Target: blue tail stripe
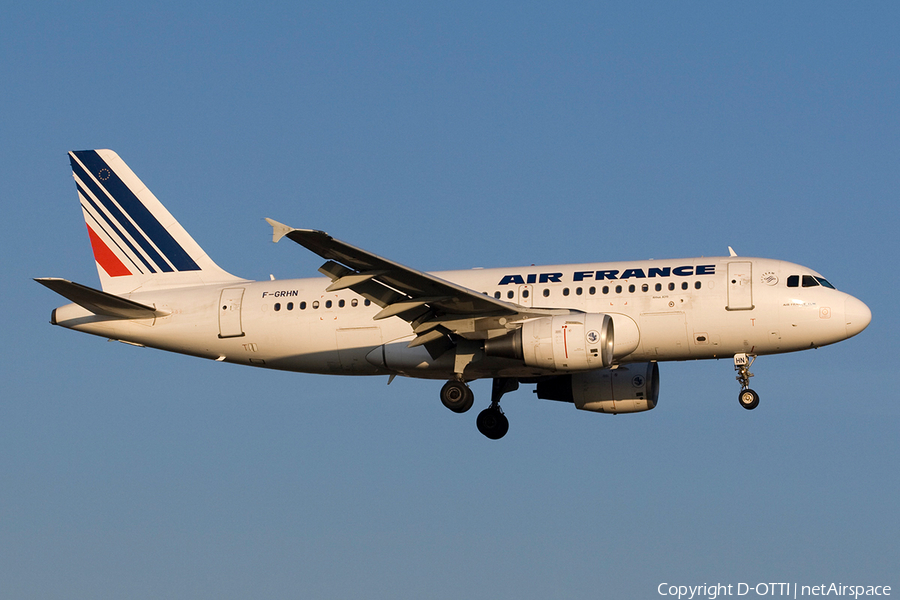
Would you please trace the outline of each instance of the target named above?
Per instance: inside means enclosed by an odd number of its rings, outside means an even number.
[[[149,238],[175,268],[181,272],[201,269],[182,247],[99,155],[95,150],[73,152],[83,165],[103,182],[103,186]],[[163,271],[172,271],[171,267],[159,255],[147,240],[121,213],[89,176],[85,175],[81,180],[93,190],[104,205],[141,246]],[[79,166],[73,159],[72,168],[79,170]],[[105,168],[104,178],[98,177]]]
[[[79,182],[75,183],[81,197],[89,204],[93,211],[88,213],[98,228],[104,232],[122,253],[132,264],[138,272],[143,272],[140,266],[136,264],[132,258],[132,255],[137,257],[146,268],[147,272],[152,273],[158,272],[122,233],[119,227],[108,217],[106,213],[99,209],[93,199],[84,189]],[[130,253],[120,246],[120,240],[130,251]],[[100,222],[94,215],[102,216],[103,222]]]

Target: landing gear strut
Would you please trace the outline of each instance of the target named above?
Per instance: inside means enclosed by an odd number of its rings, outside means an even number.
[[[518,389],[519,385],[518,380],[514,378],[493,378],[491,405],[480,413],[476,421],[476,424],[480,433],[493,440],[498,440],[508,433],[509,423],[499,405],[499,401],[504,394]]]
[[[741,383],[741,390],[738,396],[739,404],[747,410],[751,410],[757,407],[759,403],[759,397],[757,393],[749,388],[749,378],[754,375],[748,370],[757,357],[754,355],[749,355],[742,353],[734,355],[734,368],[738,374],[736,378]]]

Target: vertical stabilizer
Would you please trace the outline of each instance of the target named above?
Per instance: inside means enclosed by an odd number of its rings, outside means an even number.
[[[125,294],[140,289],[155,289],[232,282],[239,279],[218,267],[116,153],[110,150],[70,151],[69,156],[103,291],[115,294]]]

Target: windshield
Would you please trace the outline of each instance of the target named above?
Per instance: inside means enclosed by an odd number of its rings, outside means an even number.
[[[816,281],[822,285],[823,286],[832,289],[836,289],[831,283],[824,278],[822,277],[817,277],[819,276],[815,277]]]
[[[813,287],[822,286],[831,289],[836,289],[829,281],[822,277],[810,275],[792,275],[787,278],[787,287]]]

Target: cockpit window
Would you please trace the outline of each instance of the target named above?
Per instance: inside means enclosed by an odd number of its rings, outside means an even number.
[[[820,277],[816,277],[816,280],[823,286],[832,289],[836,289],[831,283],[824,278]]]
[[[800,287],[802,281],[802,287],[812,287],[823,286],[832,289],[836,289],[832,284],[822,277],[809,275],[792,275],[787,278],[787,287]]]

